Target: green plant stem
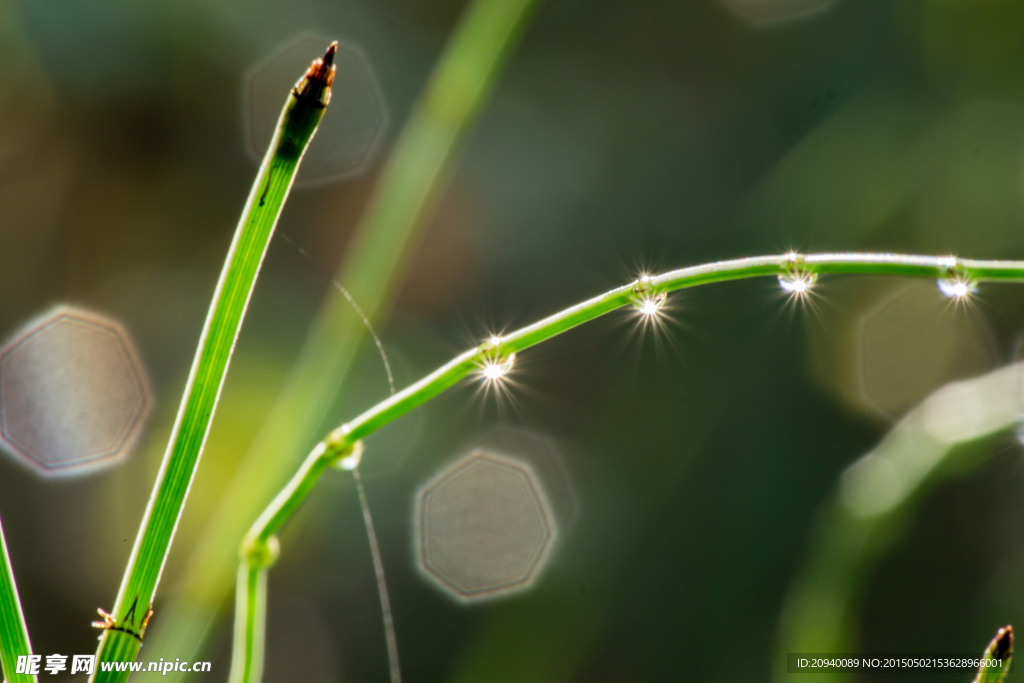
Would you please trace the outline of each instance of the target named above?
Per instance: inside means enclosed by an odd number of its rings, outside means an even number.
[[[176,420],[117,598],[99,645],[93,681],[126,681],[128,672],[103,672],[100,663],[134,661],[148,622],[156,589],[206,438],[249,299],[268,244],[301,159],[328,103],[333,72],[333,44],[322,60],[317,60],[288,96],[276,130],[243,211],[214,294]]]
[[[236,612],[235,632],[236,636],[233,647],[232,658],[233,665],[229,678],[229,683],[240,683],[244,681],[260,681],[262,675],[263,657],[249,657],[246,653],[263,652],[265,635],[266,597],[267,592],[266,588],[267,568],[263,566],[253,566],[243,562],[238,571],[236,603],[245,605],[245,609]],[[244,664],[239,668],[234,667],[235,662]]]
[[[915,255],[838,253],[805,255],[789,254],[745,258],[705,264],[645,277],[583,302],[509,334],[494,338],[461,354],[422,379],[378,404],[332,432],[314,448],[297,473],[255,522],[242,543],[242,577],[248,568],[270,566],[277,554],[267,549],[277,544],[275,535],[301,505],[324,471],[352,452],[361,439],[441,393],[466,377],[487,367],[512,362],[515,354],[588,321],[627,305],[658,301],[660,295],[695,286],[762,276],[805,277],[832,273],[930,277],[977,281],[1024,281],[1024,261],[983,261]],[[234,652],[243,654],[243,661],[233,661],[233,670],[253,670],[252,659],[262,659],[263,651],[245,647],[246,643],[257,642],[236,631]],[[250,601],[236,603],[236,610],[249,610]],[[254,683],[255,679],[239,678],[232,683]],[[236,625],[253,621],[248,618],[236,620]]]
[[[403,273],[411,246],[431,215],[469,130],[488,100],[499,75],[538,0],[476,0],[469,5],[401,133],[388,160],[335,279],[350,292],[371,322],[376,323],[385,313]],[[289,378],[217,508],[163,612],[166,617],[156,628],[150,645],[161,657],[194,656],[229,593],[237,561],[236,544],[256,515],[276,493],[321,434],[325,416],[348,375],[366,332],[363,320],[343,296],[332,289],[313,326]],[[168,681],[188,676],[172,672]]]
[[[38,678],[34,675],[16,673],[17,656],[32,654],[31,644],[19,597],[2,527],[0,525],[0,661],[4,678],[10,683],[34,683]]]

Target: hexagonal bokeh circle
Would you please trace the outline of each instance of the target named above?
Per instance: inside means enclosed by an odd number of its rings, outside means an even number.
[[[537,474],[527,463],[492,452],[477,450],[450,464],[419,490],[416,501],[417,564],[421,571],[447,594],[460,601],[474,601],[501,597],[527,588],[534,582],[550,553],[557,533],[553,516]]]
[[[377,81],[365,57],[357,47],[340,41],[335,60],[336,70],[331,101],[302,162],[296,182],[303,185],[325,184],[357,176],[367,168],[373,159],[386,130],[389,118]],[[265,154],[289,92],[314,59],[322,55],[332,39],[322,35],[304,34],[287,43],[249,71],[246,77],[244,109],[247,148],[252,158],[259,161]]]
[[[823,12],[833,4],[833,0],[722,0],[726,7],[735,15],[744,21],[755,26],[767,26],[794,21]]]
[[[143,426],[151,401],[145,373],[127,333],[117,321],[78,308],[60,307],[27,324],[0,349],[0,444],[20,461],[45,476],[77,474],[113,463],[127,454]]]

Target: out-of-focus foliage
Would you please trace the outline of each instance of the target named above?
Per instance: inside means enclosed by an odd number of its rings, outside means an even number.
[[[788,593],[780,624],[779,663],[776,680],[786,680],[784,661],[788,652],[856,653],[858,600],[866,580],[886,550],[899,541],[916,503],[945,478],[968,475],[974,464],[965,445],[1014,425],[1024,413],[1024,395],[1021,391],[1022,365],[1014,364],[983,376],[947,385],[910,410],[873,450],[851,464],[839,478],[834,494],[825,500],[817,514],[807,556]],[[852,680],[847,672],[807,674],[814,683]]]
[[[517,358],[515,401],[499,410],[467,389],[443,397],[368,440],[365,485],[377,521],[406,677],[416,681],[771,680],[784,594],[804,559],[815,513],[846,467],[873,448],[906,408],[943,383],[1015,360],[1024,293],[1012,285],[983,287],[970,309],[948,310],[941,295],[875,330],[914,362],[899,366],[918,382],[875,411],[851,387],[852,367],[886,380],[856,355],[858,319],[907,285],[824,278],[808,305],[785,308],[774,281],[748,281],[686,293],[672,302],[675,327],[633,336],[628,315],[599,322]],[[512,328],[654,268],[781,250],[895,250],[996,258],[1024,257],[1024,12],[1012,0],[837,0],[815,13],[754,25],[725,2],[550,2],[540,7],[471,137],[380,332],[402,386],[488,333]],[[256,167],[246,149],[244,105],[246,73],[300,34],[324,34],[358,47],[376,78],[394,130],[400,129],[463,8],[463,3],[218,1],[148,4],[3,1],[0,15],[0,338],[60,301],[123,321],[152,380],[156,409],[136,451],[119,467],[73,480],[46,483],[9,461],[0,461],[0,512],[36,652],[92,652],[96,638],[88,623],[116,590],[188,369],[218,270]],[[858,592],[853,643],[874,652],[973,652],[1002,623],[1024,623],[1024,501],[1017,442],[1006,435],[984,444],[971,474],[942,482],[923,496]],[[573,523],[532,588],[508,598],[463,607],[434,588],[417,569],[413,520],[416,490],[453,458],[484,446],[496,425],[524,430],[558,447],[573,497]],[[377,158],[358,179],[294,192],[261,274],[209,442],[162,584],[169,590],[281,385],[346,248],[393,138],[385,134]],[[271,576],[267,681],[288,680],[301,660],[303,680],[379,680],[387,671],[371,560],[350,478],[329,475],[281,539],[286,550]],[[351,390],[328,412],[337,423],[387,394],[386,378],[372,347],[359,359]],[[226,675],[225,630],[209,641],[215,676]],[[954,671],[934,680],[965,681]]]

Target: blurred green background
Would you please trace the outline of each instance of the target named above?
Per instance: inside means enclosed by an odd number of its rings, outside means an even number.
[[[872,448],[899,417],[946,381],[975,375],[1018,359],[1024,288],[989,285],[969,309],[949,307],[930,283],[831,277],[808,306],[790,306],[769,279],[721,285],[675,295],[667,332],[639,335],[629,312],[610,316],[521,355],[511,402],[483,401],[471,386],[459,387],[370,439],[363,470],[390,584],[404,676],[410,681],[776,681],[779,622],[787,590],[806,559],[810,533],[843,468]],[[652,270],[780,250],[894,250],[988,258],[1024,258],[1024,5],[1012,0],[732,0],[605,2],[541,2],[469,138],[380,332],[402,386],[494,331],[513,328]],[[146,433],[124,465],[76,479],[46,482],[4,457],[0,461],[0,509],[36,653],[92,653],[96,607],[110,608],[160,459],[216,278],[256,167],[248,151],[246,83],[253,70],[305,33],[335,37],[359,49],[376,86],[363,89],[359,112],[384,111],[388,125],[363,173],[294,190],[261,273],[212,432],[160,589],[166,597],[280,388],[345,251],[387,153],[465,6],[460,2],[0,2],[0,333],[6,336],[51,304],[68,301],[120,319],[134,336],[157,398]],[[851,648],[871,652],[978,652],[1005,622],[1024,626],[1024,471],[1013,433],[971,445],[971,470],[928,489],[859,584]],[[495,436],[512,431],[523,450],[558,454],[573,513],[537,586],[515,597],[466,608],[437,591],[414,567],[412,509],[416,488],[445,464]],[[387,665],[371,559],[350,476],[329,475],[282,537],[283,557],[271,573],[267,681],[385,681]],[[388,395],[386,375],[372,345],[365,345],[353,378],[323,427],[333,426]],[[215,661],[209,681],[227,680],[230,618],[221,620],[201,658]],[[352,136],[316,137],[317,154],[352,159]],[[929,680],[966,681],[965,672],[942,672]]]

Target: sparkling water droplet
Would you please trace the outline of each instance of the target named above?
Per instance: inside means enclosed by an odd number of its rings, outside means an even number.
[[[962,276],[954,276],[940,279],[937,282],[940,292],[947,297],[954,299],[963,299],[977,293],[977,283],[969,278]]]
[[[639,278],[634,286],[631,299],[634,309],[646,318],[654,318],[660,314],[667,300],[667,293],[663,291],[659,292],[655,288],[650,275],[644,274]]]
[[[496,355],[485,360],[480,372],[485,381],[491,382],[500,380],[506,377],[511,371],[514,365],[516,355],[512,353],[502,358]]]
[[[778,278],[779,286],[786,292],[793,295],[800,296],[808,294],[815,283],[817,278],[816,274],[802,271],[797,271],[779,275]]]
[[[648,317],[652,317],[658,315],[663,308],[667,299],[667,295],[664,291],[643,296],[633,303],[634,308],[642,315]]]

